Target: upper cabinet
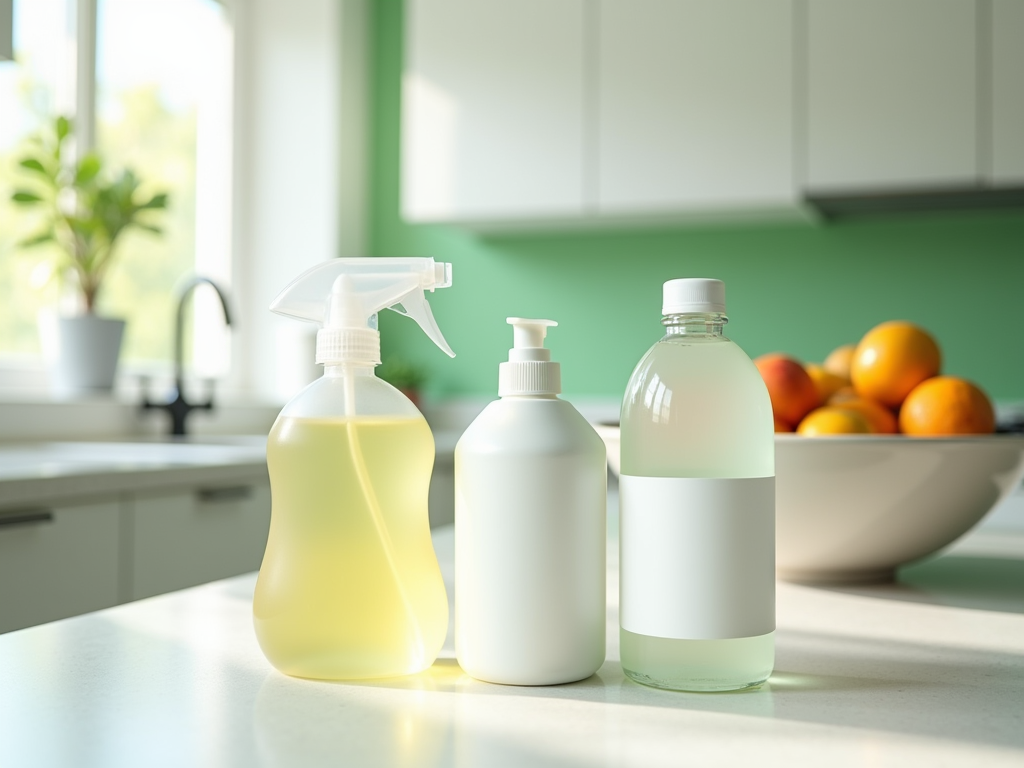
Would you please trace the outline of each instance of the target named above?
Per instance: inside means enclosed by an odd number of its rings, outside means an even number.
[[[911,198],[951,192],[991,200],[1024,185],[1024,0],[461,0],[408,0],[403,98],[402,210],[406,220],[505,226],[666,220],[709,216],[801,214],[804,202],[847,197],[888,201],[908,192]]]
[[[991,53],[991,100],[992,104],[991,179],[997,185],[1024,184],[1024,3],[1019,0],[992,0],[990,25]]]
[[[409,0],[407,10],[403,108],[402,211],[407,221],[447,221],[483,225],[493,222],[574,222],[586,217],[617,218],[727,209],[773,209],[795,205],[792,90],[792,0],[486,0]]]
[[[406,4],[406,39],[403,87],[402,174],[402,208],[405,219],[413,221],[459,221],[577,217],[584,212],[584,0],[409,0]]]
[[[815,0],[806,3],[806,185],[810,190],[907,188],[962,185],[978,179],[978,36],[975,2],[969,0]]]
[[[596,59],[596,209],[603,213],[645,213],[706,208],[769,208],[793,203],[796,197],[793,162],[793,24],[791,0],[604,0],[598,4]]]

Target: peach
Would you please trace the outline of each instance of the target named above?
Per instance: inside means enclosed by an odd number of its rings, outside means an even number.
[[[780,353],[772,353],[759,357],[754,361],[767,387],[771,399],[774,416],[787,424],[799,424],[805,415],[820,405],[821,401],[817,387],[811,377],[799,361]]]

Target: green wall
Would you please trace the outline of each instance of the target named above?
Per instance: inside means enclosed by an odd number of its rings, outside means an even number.
[[[877,322],[896,318],[912,320],[931,330],[943,347],[946,372],[972,378],[998,400],[1024,400],[1024,214],[1012,213],[903,217],[828,226],[800,224],[636,230],[533,236],[482,237],[454,227],[404,225],[399,214],[399,133],[402,13],[401,2],[374,3],[372,254],[380,256],[428,256],[453,263],[454,286],[430,296],[433,313],[458,357],[450,361],[411,322],[387,311],[381,315],[385,359],[392,354],[429,370],[428,392],[436,396],[495,395],[498,363],[505,358],[512,339],[506,316],[548,317],[560,323],[547,337],[555,359],[562,362],[565,395],[620,397],[631,370],[645,350],[661,336],[660,311],[661,283],[677,276],[717,277],[726,281],[730,323],[726,332],[752,356],[781,349],[807,361],[820,360],[837,345],[855,341]]]

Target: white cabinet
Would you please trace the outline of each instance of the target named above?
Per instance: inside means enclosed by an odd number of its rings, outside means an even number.
[[[792,0],[605,0],[599,4],[599,33],[597,45],[598,207],[602,213],[645,213],[707,208],[766,207],[792,203],[796,196],[794,169],[793,51],[794,45]]]
[[[201,486],[188,489],[115,494],[89,503],[18,506],[0,510],[0,633],[80,614],[259,569],[266,544],[270,517],[270,489],[265,479],[242,484]]]
[[[410,221],[459,221],[569,217],[582,215],[584,200],[584,0],[410,0],[406,4],[405,72],[403,82],[402,211]]]
[[[0,512],[0,633],[22,628],[112,606],[119,603],[119,533],[121,510],[117,499],[98,503],[14,508]]]
[[[810,190],[951,187],[976,183],[981,172],[979,152],[978,87],[978,34],[976,2],[970,0],[815,0],[806,4],[806,108],[807,112],[806,183]]]
[[[132,500],[131,567],[131,599],[138,599],[185,588],[258,569],[266,546],[270,515],[269,487],[265,485],[236,485],[206,488],[182,493],[139,495]]]
[[[1024,184],[1024,3],[1019,0],[992,0],[991,33],[992,61],[991,65],[992,137],[991,181],[998,186]]]

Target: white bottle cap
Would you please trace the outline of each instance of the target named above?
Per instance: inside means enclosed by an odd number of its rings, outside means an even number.
[[[509,361],[499,364],[499,396],[557,395],[561,392],[560,377],[560,363],[550,361],[550,351],[543,346],[548,327],[557,326],[557,322],[543,319],[529,319],[510,317],[506,321],[514,327],[514,346],[509,353]]]
[[[725,284],[719,279],[695,278],[682,278],[665,281],[663,288],[663,315],[690,313],[726,313]]]

